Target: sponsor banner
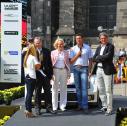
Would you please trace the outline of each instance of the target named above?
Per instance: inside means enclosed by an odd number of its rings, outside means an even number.
[[[18,31],[4,31],[4,35],[18,35]]]
[[[2,26],[1,33],[1,76],[0,81],[3,82],[7,82],[20,83],[21,81],[21,49],[22,31],[22,3],[1,2],[1,28]]]

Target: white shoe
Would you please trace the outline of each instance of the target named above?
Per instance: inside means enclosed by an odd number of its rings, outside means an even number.
[[[59,109],[63,112],[67,110],[64,108]]]
[[[108,116],[112,115],[112,111],[107,111],[106,110],[105,115]]]
[[[107,110],[107,108],[105,107],[103,107],[99,110],[102,112],[106,112]]]

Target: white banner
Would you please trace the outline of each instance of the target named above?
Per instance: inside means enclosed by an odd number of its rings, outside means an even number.
[[[21,47],[22,29],[22,3],[17,3],[5,2],[1,2],[1,79],[0,81],[3,82],[7,82],[20,83],[21,81]]]

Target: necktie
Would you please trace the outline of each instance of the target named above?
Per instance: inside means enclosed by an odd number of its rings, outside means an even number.
[[[40,51],[39,57],[39,61],[42,62],[43,60],[43,55]]]
[[[41,63],[43,60],[43,55],[42,50],[38,50],[38,58]]]
[[[38,61],[40,61],[39,58],[39,51],[37,49],[36,54],[37,52],[37,57]]]

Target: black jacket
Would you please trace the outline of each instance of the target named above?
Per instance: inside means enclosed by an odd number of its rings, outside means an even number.
[[[48,49],[44,48],[42,48],[42,52],[41,52],[43,56],[43,61],[41,63],[41,68],[39,68],[43,70],[43,71],[49,79],[51,79],[53,74],[53,69],[51,59],[51,53]],[[40,74],[40,72],[39,71],[36,72],[37,74],[38,77]]]
[[[95,65],[93,69],[92,74],[96,74],[97,67],[97,63],[102,63],[102,66],[105,74],[108,75],[115,74],[116,72],[113,62],[114,52],[114,47],[111,43],[107,43],[107,44],[104,50],[103,55],[100,55],[101,45],[98,46],[95,53],[93,57],[93,61],[95,62]]]

